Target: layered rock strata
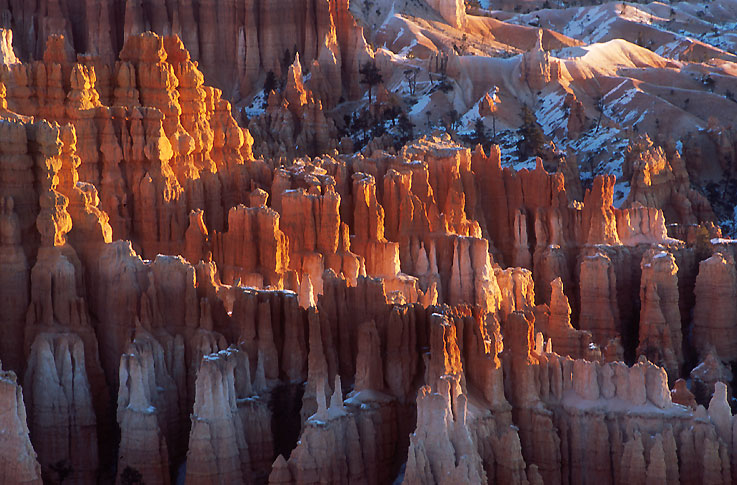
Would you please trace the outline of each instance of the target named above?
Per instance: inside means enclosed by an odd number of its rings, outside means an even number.
[[[25,403],[11,374],[5,374],[8,460],[0,462],[0,475],[13,482],[127,480],[139,473],[144,482],[333,483],[443,482],[580,483],[594,476],[605,482],[731,483],[734,470],[734,425],[729,403],[734,266],[728,247],[697,264],[705,248],[667,238],[661,194],[615,209],[613,176],[597,176],[581,200],[574,200],[569,167],[550,174],[539,159],[534,170],[502,168],[500,149],[469,151],[443,135],[422,137],[397,152],[379,150],[380,141],[359,155],[336,154],[295,159],[293,153],[255,161],[249,131],[239,126],[221,92],[205,85],[203,73],[183,45],[193,40],[191,12],[154,2],[144,11],[128,1],[121,61],[109,72],[91,56],[74,59],[65,45],[83,42],[57,1],[40,26],[66,34],[49,38],[43,61],[4,68],[8,107],[0,121],[0,261],[3,265],[4,336],[0,356],[23,375]],[[280,65],[287,78],[284,93],[269,99],[275,120],[297,119],[306,131],[283,139],[332,148],[317,102],[328,90],[329,68],[312,63],[309,83],[303,70],[310,59],[330,57],[314,38],[315,51]],[[345,42],[355,32],[345,2],[321,2],[304,14],[329,27],[324,38]],[[537,47],[523,58],[529,88],[559,77],[540,37]],[[164,25],[178,11],[182,37],[135,33],[145,24]],[[200,2],[200,23],[241,8]],[[204,58],[210,59],[219,37],[198,31]],[[339,55],[356,67],[364,45],[356,37],[353,52]],[[663,190],[661,183],[635,186],[635,196]],[[340,81],[345,91],[357,91],[358,80],[344,73]],[[659,161],[646,170],[654,180],[669,169]],[[688,373],[690,386],[678,380],[672,393],[667,382]],[[463,19],[437,3],[440,16]],[[251,4],[268,19],[276,11]]]

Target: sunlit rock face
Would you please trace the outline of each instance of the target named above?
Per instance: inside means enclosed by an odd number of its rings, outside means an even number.
[[[735,44],[721,18],[736,18],[736,6],[727,1],[687,5],[505,6],[503,2],[420,1],[364,3],[333,0],[57,1],[0,4],[4,28],[0,33],[0,351],[0,483],[473,484],[663,483],[736,483],[737,429],[732,413],[737,321],[733,194],[736,161]]]

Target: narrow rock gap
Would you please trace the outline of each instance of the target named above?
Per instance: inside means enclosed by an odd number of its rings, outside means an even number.
[[[274,453],[274,458],[281,454],[287,460],[296,446],[299,439],[301,428],[301,420],[300,415],[302,399],[305,390],[303,383],[288,383],[279,385],[272,391],[269,406],[272,416],[271,428],[273,433]]]

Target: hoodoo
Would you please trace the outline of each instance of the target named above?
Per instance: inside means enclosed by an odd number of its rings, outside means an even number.
[[[11,1],[0,5],[0,484],[408,484],[728,484],[737,482],[737,431],[734,371],[737,360],[737,52],[735,0],[642,3],[475,0],[173,0]]]

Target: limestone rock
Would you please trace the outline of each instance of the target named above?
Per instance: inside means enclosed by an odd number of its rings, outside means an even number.
[[[0,32],[0,36],[2,39],[0,42],[0,64],[7,65],[15,64],[19,63],[13,48],[13,31],[9,29],[2,29]]]
[[[129,347],[128,352],[122,355],[119,377],[118,407],[117,416],[121,431],[121,438],[118,462],[119,475],[127,466],[139,471],[146,483],[170,484],[169,473],[169,450],[167,443],[175,443],[177,438],[175,430],[180,424],[179,394],[175,382],[167,368],[163,347],[148,332],[139,327],[136,338]]]
[[[30,277],[28,263],[21,242],[20,224],[18,216],[14,209],[14,200],[11,196],[0,199],[0,261],[5,270],[0,277],[0,298],[4,303],[5,310],[2,319],[2,325],[4,329],[4,337],[0,343],[0,358],[7,369],[12,369],[19,372],[23,369],[24,355],[24,328],[25,314],[29,299],[28,287]]]
[[[369,389],[379,391],[383,390],[384,382],[379,337],[377,332],[375,323],[371,321],[363,324],[359,332],[359,350],[357,355],[355,391],[360,391],[365,389]]]
[[[563,285],[561,279],[557,278],[550,283],[552,288],[550,307],[550,312],[547,324],[543,329],[544,335],[552,340],[553,350],[562,355],[568,355],[575,359],[583,358],[589,354],[590,350],[590,346],[593,342],[591,333],[587,331],[580,331],[575,329],[571,324],[570,319],[571,309],[566,296],[563,291]]]
[[[618,236],[622,244],[632,246],[644,243],[652,244],[663,243],[668,241],[667,231],[665,225],[665,217],[660,209],[649,207],[644,207],[637,203],[632,208],[615,211]]]
[[[406,457],[405,482],[576,483],[588,481],[674,483],[729,482],[735,469],[734,428],[729,410],[730,350],[734,270],[728,242],[694,274],[707,231],[674,229],[688,244],[667,237],[665,220],[700,221],[708,216],[674,147],[631,147],[625,169],[633,187],[624,209],[614,208],[615,177],[599,175],[584,197],[573,157],[553,163],[553,149],[530,169],[501,168],[501,148],[468,150],[438,132],[396,149],[388,135],[368,143],[360,154],[337,153],[336,103],[362,95],[358,66],[372,58],[390,81],[393,45],[372,53],[345,0],[215,2],[67,2],[52,0],[42,5],[42,19],[28,2],[9,1],[3,18],[23,32],[18,53],[37,62],[6,66],[0,75],[8,88],[0,104],[0,261],[5,265],[0,297],[6,308],[0,356],[10,368],[26,371],[29,425],[46,481],[54,479],[52,468],[67,459],[77,482],[93,481],[115,467],[139,469],[147,483],[165,483],[186,458],[186,481],[386,483],[395,479]],[[538,45],[518,58],[522,87],[565,93],[569,117],[557,130],[581,131],[590,100],[573,96],[565,66],[542,48],[547,31],[511,47],[523,53],[536,39]],[[431,2],[445,22],[495,37],[535,34],[523,25],[507,36],[499,19],[465,14],[463,3]],[[264,113],[249,120],[226,100],[252,95],[269,70],[286,81],[283,92],[268,93]],[[30,482],[39,478],[21,425],[7,426],[20,431],[9,456],[19,453]],[[478,111],[503,123],[508,96],[498,99],[487,92]],[[692,395],[680,381],[670,393],[666,381],[687,370],[692,344],[702,361],[691,373]],[[109,442],[114,423],[106,381],[116,386],[120,443]],[[373,39],[421,17],[393,13]],[[717,161],[728,166],[731,137],[725,128]],[[467,69],[470,56],[451,56],[449,71]],[[377,110],[386,108],[395,96],[381,87]],[[453,103],[483,96],[462,86]],[[428,45],[422,41],[410,49],[421,60]],[[693,333],[681,324],[694,306]],[[18,467],[6,465],[8,481],[18,481]],[[638,354],[640,358],[631,368],[620,361]],[[212,78],[226,93],[204,84]],[[479,55],[472,68],[483,73]]]
[[[696,303],[694,308],[693,329],[693,342],[700,355],[705,356],[709,348],[713,347],[719,357],[726,360],[737,358],[737,337],[733,330],[736,324],[735,317],[737,313],[737,302],[733,297],[737,283],[737,277],[733,257],[717,253],[700,263],[695,289]]]
[[[729,367],[725,365],[713,351],[710,351],[702,361],[691,371],[690,375],[693,385],[692,389],[698,401],[705,402],[709,400],[714,392],[717,382],[731,382],[733,374]]]
[[[630,191],[628,195],[626,205],[631,206],[636,203],[649,207],[655,207],[663,210],[667,220],[671,223],[693,224],[714,218],[708,203],[700,193],[692,189],[685,164],[678,152],[674,153],[670,161],[662,147],[655,147],[647,134],[634,142],[627,148],[624,171],[631,175]]]
[[[674,403],[680,404],[691,408],[696,409],[697,404],[694,396],[687,387],[686,381],[682,379],[676,380],[674,388],[671,392],[671,398]]]
[[[552,81],[557,81],[560,77],[560,67],[557,60],[551,59],[549,54],[543,49],[543,31],[539,28],[537,42],[533,48],[522,56],[521,69],[522,80],[526,82],[532,91],[536,92],[540,90],[548,83]]]
[[[228,218],[228,233],[213,233],[213,257],[221,269],[221,279],[226,283],[231,283],[238,279],[245,284],[258,287],[270,285],[276,288],[283,288],[285,284],[284,280],[290,261],[290,243],[282,229],[280,215],[270,208],[257,206],[249,208],[240,205],[229,210]]]
[[[307,420],[297,446],[292,452],[288,462],[290,473],[296,483],[322,482],[329,483],[352,483],[365,480],[366,472],[362,453],[360,437],[355,417],[344,408],[340,377],[336,376],[334,390],[328,406],[325,397],[325,385],[323,380],[317,387],[317,412]]]
[[[465,4],[459,0],[452,0],[447,2],[432,0],[427,3],[433,8],[436,9],[443,19],[455,28],[464,29],[467,20]]]
[[[85,365],[85,349],[81,338],[72,332],[57,333],[42,333],[37,336],[32,345],[24,380],[28,412],[29,427],[44,475],[51,474],[54,464],[65,463],[73,470],[71,479],[77,483],[87,483],[95,480],[98,465],[97,434],[97,418],[93,407],[92,394]],[[77,443],[88,443],[84,448]]]
[[[26,422],[27,417],[21,388],[17,383],[16,375],[11,371],[0,371],[0,414],[3,418],[2,427],[5,431],[0,440],[0,447],[4,450],[0,464],[0,481],[7,483],[30,484],[41,484],[41,468],[29,437],[29,429]]]
[[[438,381],[438,391],[434,393],[429,386],[422,387],[418,393],[418,413],[417,426],[410,438],[410,446],[403,484],[434,483],[481,483],[486,481],[486,474],[483,468],[480,456],[474,447],[466,421],[467,411],[467,397],[463,394],[457,394],[451,379]]]
[[[671,253],[650,251],[644,256],[641,264],[642,274],[640,293],[641,307],[638,355],[645,355],[650,361],[665,367],[671,375],[678,375],[679,369],[683,363],[681,319],[678,302],[679,295],[677,274],[678,268]]]
[[[616,217],[612,208],[613,192],[616,179],[614,176],[597,176],[594,180],[593,187],[587,191],[584,199],[583,214],[583,227],[587,244],[619,244],[619,240]]]
[[[191,416],[192,424],[189,440],[186,483],[199,483],[203,480],[217,482],[225,480],[231,483],[243,483],[250,477],[251,467],[249,452],[242,421],[239,415],[237,400],[242,396],[250,394],[251,389],[250,374],[237,353],[226,351],[204,357],[197,378],[195,405]],[[244,373],[243,379],[236,377],[236,372]]]
[[[616,274],[611,259],[606,255],[598,251],[595,255],[586,257],[581,263],[581,283],[580,290],[581,314],[579,318],[581,329],[590,331],[596,343],[602,346],[610,339],[621,335],[617,296]]]

